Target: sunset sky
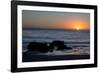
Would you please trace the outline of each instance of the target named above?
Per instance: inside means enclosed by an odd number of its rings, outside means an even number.
[[[22,13],[22,24],[23,28],[44,28],[48,29],[46,28],[51,29],[63,29],[78,30],[86,30],[90,29],[90,14],[88,13],[82,13],[68,12],[59,12],[45,11],[39,11],[27,10],[23,10]]]

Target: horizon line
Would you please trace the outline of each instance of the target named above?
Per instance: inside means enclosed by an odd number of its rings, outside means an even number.
[[[89,31],[91,29],[82,29],[78,30],[74,29],[69,29],[57,28],[38,28],[26,27],[22,27],[22,29],[35,29],[39,30],[37,29],[41,30],[39,29],[44,30],[42,29],[47,30],[72,30],[75,31],[73,30],[78,31]]]

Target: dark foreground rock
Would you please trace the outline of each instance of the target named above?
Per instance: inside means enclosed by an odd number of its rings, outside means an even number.
[[[43,42],[45,43],[37,42],[30,42],[27,48],[29,52],[30,51],[35,51],[43,53],[48,52],[53,52],[55,50],[62,50],[67,49],[65,50],[72,49],[72,47],[69,47],[64,44],[64,41],[61,41],[57,40],[50,43],[49,43]]]
[[[48,52],[49,49],[47,43],[34,42],[30,42],[32,43],[29,43],[28,48],[27,47],[28,51],[33,51],[42,52],[43,53]]]
[[[49,48],[50,46],[50,50],[51,49],[55,50],[53,49],[58,50],[62,50],[67,49],[65,50],[72,49],[72,47],[69,47],[64,44],[64,41],[58,41],[60,40],[51,42]]]

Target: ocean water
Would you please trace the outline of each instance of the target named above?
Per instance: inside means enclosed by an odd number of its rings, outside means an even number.
[[[83,49],[89,53],[90,49],[90,31],[86,30],[88,31],[84,31],[80,30],[82,31],[78,30],[61,30],[55,29],[57,30],[51,29],[35,29],[23,28],[22,35],[22,43],[23,53],[26,49],[27,51],[27,47],[29,43],[33,41],[38,42],[51,42],[55,40],[57,40],[64,41],[66,45],[74,48],[78,48]]]

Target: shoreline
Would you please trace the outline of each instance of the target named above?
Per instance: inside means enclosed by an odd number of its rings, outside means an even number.
[[[22,62],[33,62],[46,61],[54,61],[67,60],[77,60],[90,59],[90,55],[45,55],[41,54],[43,55],[39,54],[34,54],[26,52],[24,52],[22,58]]]

